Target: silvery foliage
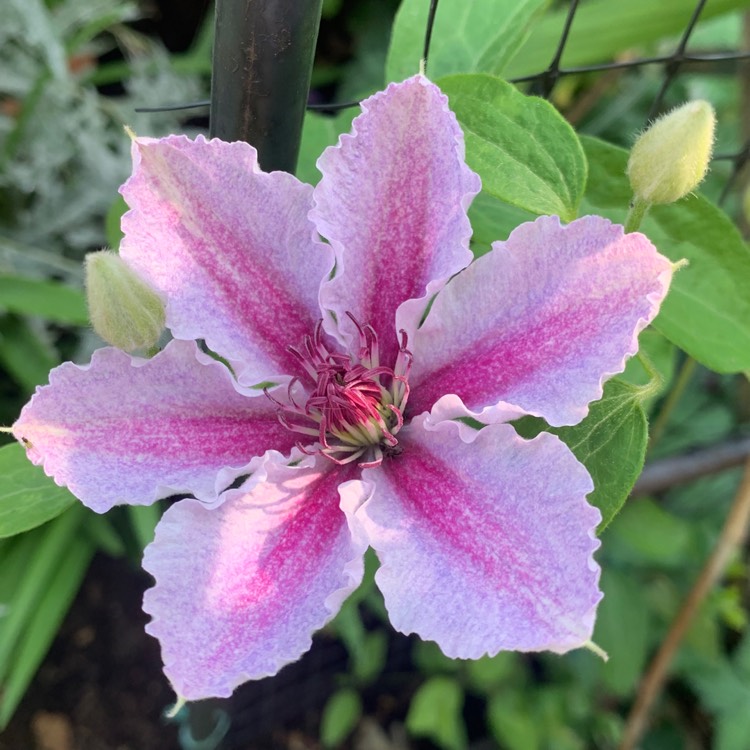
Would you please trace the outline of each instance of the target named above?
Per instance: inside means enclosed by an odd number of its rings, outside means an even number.
[[[105,245],[104,218],[117,197],[117,189],[130,171],[130,142],[122,127],[127,124],[140,134],[157,136],[180,129],[177,113],[135,113],[136,106],[155,106],[204,98],[206,91],[197,75],[177,74],[166,51],[156,42],[139,35],[123,24],[139,15],[134,3],[105,0],[62,0],[51,9],[41,0],[10,0],[3,10],[3,22],[0,26],[0,104],[0,185],[0,270],[35,276],[55,275],[72,278],[80,274],[78,264],[66,262]],[[125,54],[124,96],[108,97],[99,93],[91,80],[96,56],[116,43]]]

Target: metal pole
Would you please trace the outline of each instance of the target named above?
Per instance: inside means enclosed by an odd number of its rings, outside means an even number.
[[[210,123],[210,135],[226,141],[246,141],[257,149],[260,164],[265,171],[282,170],[293,173],[296,167],[323,0],[217,0],[213,55]],[[183,748],[218,748],[227,729],[227,719],[218,700],[211,699],[191,704],[186,726],[180,736]]]
[[[245,140],[258,150],[260,164],[265,171],[280,170],[295,172],[323,0],[217,0],[211,98],[210,135],[228,141]]]

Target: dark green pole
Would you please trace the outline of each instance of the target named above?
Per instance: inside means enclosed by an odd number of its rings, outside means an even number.
[[[245,141],[256,147],[261,167],[267,171],[282,170],[295,173],[323,0],[216,0],[216,19],[213,55],[210,121],[210,135],[226,141]],[[186,730],[180,735],[183,748],[219,748],[226,729],[222,702],[211,699],[190,704]]]
[[[210,135],[228,141],[244,140],[252,144],[258,150],[260,164],[265,171],[280,170],[295,172],[323,0],[217,0],[211,96]]]

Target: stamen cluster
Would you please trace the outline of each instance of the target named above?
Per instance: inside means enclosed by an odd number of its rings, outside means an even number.
[[[318,322],[312,335],[305,337],[301,348],[287,347],[289,351],[298,359],[305,372],[304,378],[293,378],[288,387],[288,403],[282,403],[266,393],[279,407],[279,420],[290,430],[316,438],[317,445],[297,445],[303,452],[309,454],[320,453],[339,465],[358,461],[361,467],[379,466],[384,457],[400,453],[396,436],[404,424],[403,414],[409,395],[408,376],[413,357],[407,348],[407,334],[402,330],[399,350],[393,368],[380,365],[377,334],[370,325],[362,326],[351,314],[347,313],[357,328],[360,341],[357,355],[341,353],[331,349],[323,340],[322,320]],[[294,396],[300,385],[305,386],[306,402],[301,406]]]

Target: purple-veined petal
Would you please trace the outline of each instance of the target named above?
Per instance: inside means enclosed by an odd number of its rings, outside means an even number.
[[[317,162],[323,177],[314,193],[315,209],[310,213],[320,233],[330,241],[337,255],[337,276],[321,288],[322,305],[335,313],[339,328],[353,345],[359,340],[346,314],[351,313],[363,324],[371,324],[380,337],[381,361],[391,367],[398,347],[394,327],[410,330],[419,322],[430,296],[444,284],[446,279],[469,263],[472,257],[468,247],[471,229],[466,212],[471,200],[480,188],[479,178],[465,165],[463,134],[439,89],[421,75],[399,84],[394,84],[362,103],[363,114],[354,120],[352,134],[343,135],[337,146],[328,148]],[[409,299],[400,311],[396,321],[397,308]]]
[[[261,392],[238,393],[228,368],[200,352],[193,342],[173,341],[151,360],[133,358],[114,348],[98,349],[87,366],[65,363],[51,372],[49,385],[39,388],[13,427],[13,434],[27,446],[29,458],[60,484],[68,487],[85,505],[100,513],[119,503],[142,505],[178,492],[192,493],[204,501],[212,501],[237,477],[254,469],[267,449],[290,451],[298,437],[279,424],[274,404]]]
[[[365,497],[363,483],[348,481],[357,475],[356,467],[340,467],[321,457],[308,458],[296,467],[281,465],[279,456],[270,458],[259,471],[267,477],[249,489],[241,488],[224,493],[222,505],[209,510],[196,501],[184,500],[168,510],[157,528],[155,541],[146,550],[143,565],[156,579],[156,586],[145,594],[143,609],[154,617],[146,629],[161,642],[165,671],[178,695],[191,700],[214,696],[227,696],[243,681],[275,674],[283,665],[295,660],[310,647],[312,633],[333,617],[348,594],[360,583],[363,572],[363,556],[366,545],[351,534],[347,520]]]
[[[522,440],[509,425],[495,424],[471,434],[452,421],[430,426],[422,415],[399,434],[404,452],[375,469],[364,470],[363,477],[375,489],[354,517],[382,563],[376,577],[394,628],[437,642],[446,655],[457,658],[476,658],[503,650],[550,650],[560,653],[584,644],[592,634],[596,605],[601,596],[597,586],[599,570],[591,555],[599,545],[593,534],[601,514],[584,500],[593,487],[589,474],[561,441],[546,432],[531,441]]]
[[[284,172],[263,173],[258,166],[255,149],[244,143],[227,143],[198,136],[194,142],[181,135],[158,139],[137,139],[133,145],[134,174],[120,190],[131,209],[122,219],[124,237],[120,254],[166,298],[167,325],[177,339],[201,339],[231,363],[240,383],[248,385],[297,373],[297,362],[285,347],[298,346],[319,319],[318,295],[320,283],[332,267],[332,251],[317,239],[309,217],[312,189]]]
[[[503,413],[509,404],[546,419],[553,426],[578,423],[587,413],[589,403],[601,397],[604,380],[624,369],[626,359],[638,350],[637,334],[654,318],[669,287],[673,267],[641,233],[624,235],[621,227],[597,216],[588,216],[561,227],[558,217],[544,217],[518,227],[505,242],[494,243],[493,251],[481,257],[451,281],[437,297],[422,328],[417,331],[409,346],[415,358],[410,377],[411,393],[409,406],[414,414],[429,410],[443,394],[455,394],[474,412],[499,404]],[[490,408],[487,421],[497,421]]]

